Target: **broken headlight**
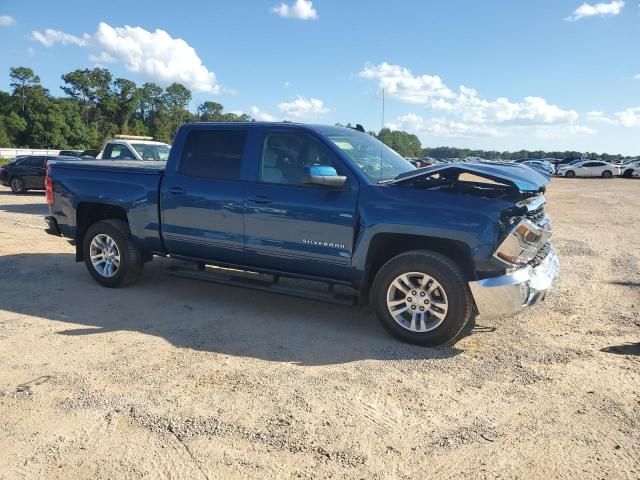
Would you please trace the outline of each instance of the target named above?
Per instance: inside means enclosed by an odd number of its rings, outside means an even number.
[[[525,218],[523,218],[515,224],[497,249],[493,256],[512,266],[522,266],[528,264],[536,255],[541,246],[546,242],[551,235],[550,230],[544,229]]]

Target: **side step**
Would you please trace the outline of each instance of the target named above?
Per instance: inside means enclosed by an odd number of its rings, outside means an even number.
[[[334,291],[334,284],[327,284],[326,290],[304,289],[280,284],[280,277],[215,267],[205,268],[201,265],[196,265],[196,269],[172,265],[165,270],[168,275],[237,287],[246,288],[306,299],[352,307],[356,305],[358,297],[354,290],[348,287],[340,287],[340,290],[352,290],[353,294]],[[320,282],[315,282],[303,280],[286,279],[296,283],[324,285]]]

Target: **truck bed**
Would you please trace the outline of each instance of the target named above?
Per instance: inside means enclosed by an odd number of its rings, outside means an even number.
[[[130,161],[91,160],[74,162],[50,162],[48,166],[48,174],[53,181],[54,201],[49,210],[57,219],[61,233],[66,237],[75,238],[78,219],[94,208],[93,204],[122,209],[130,226],[132,235],[140,248],[149,251],[162,251],[162,242],[160,236],[159,195],[160,182],[165,169],[165,162],[149,161]]]

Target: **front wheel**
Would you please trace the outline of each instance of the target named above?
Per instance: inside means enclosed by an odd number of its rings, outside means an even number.
[[[136,281],[141,274],[144,262],[143,256],[131,237],[128,225],[125,221],[114,219],[109,219],[95,223],[89,227],[84,237],[83,252],[86,267],[94,279],[101,285],[112,288],[123,286]]]
[[[27,192],[27,188],[26,187],[23,179],[19,177],[13,177],[10,182],[10,186],[13,193],[18,194],[22,194]]]
[[[447,257],[431,251],[417,250],[399,255],[388,261],[376,275],[371,292],[371,302],[378,319],[386,330],[394,336],[405,342],[425,346],[435,346],[453,342],[464,329],[470,320],[473,302],[469,288],[459,267]]]
[[[572,178],[576,176],[575,172],[570,170],[566,172],[565,177],[567,177]]]
[[[606,170],[602,172],[602,177],[605,178],[611,178],[613,176],[611,171],[607,170]]]

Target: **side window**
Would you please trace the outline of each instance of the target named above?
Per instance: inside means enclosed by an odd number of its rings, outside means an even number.
[[[27,167],[43,167],[44,165],[44,157],[29,157],[22,162],[21,161],[21,165]]]
[[[302,134],[290,133],[273,133],[266,136],[262,147],[259,179],[261,182],[294,185],[303,185],[304,167],[316,165],[325,165],[337,168],[330,153],[324,146]]]
[[[109,145],[105,151],[104,159],[123,160],[134,160],[135,158],[131,151],[127,146],[120,144],[113,144]]]
[[[187,136],[182,154],[179,170],[183,175],[198,177],[231,180],[239,180],[241,176],[241,163],[247,136],[247,131],[226,129],[216,130],[206,130],[192,130]]]

